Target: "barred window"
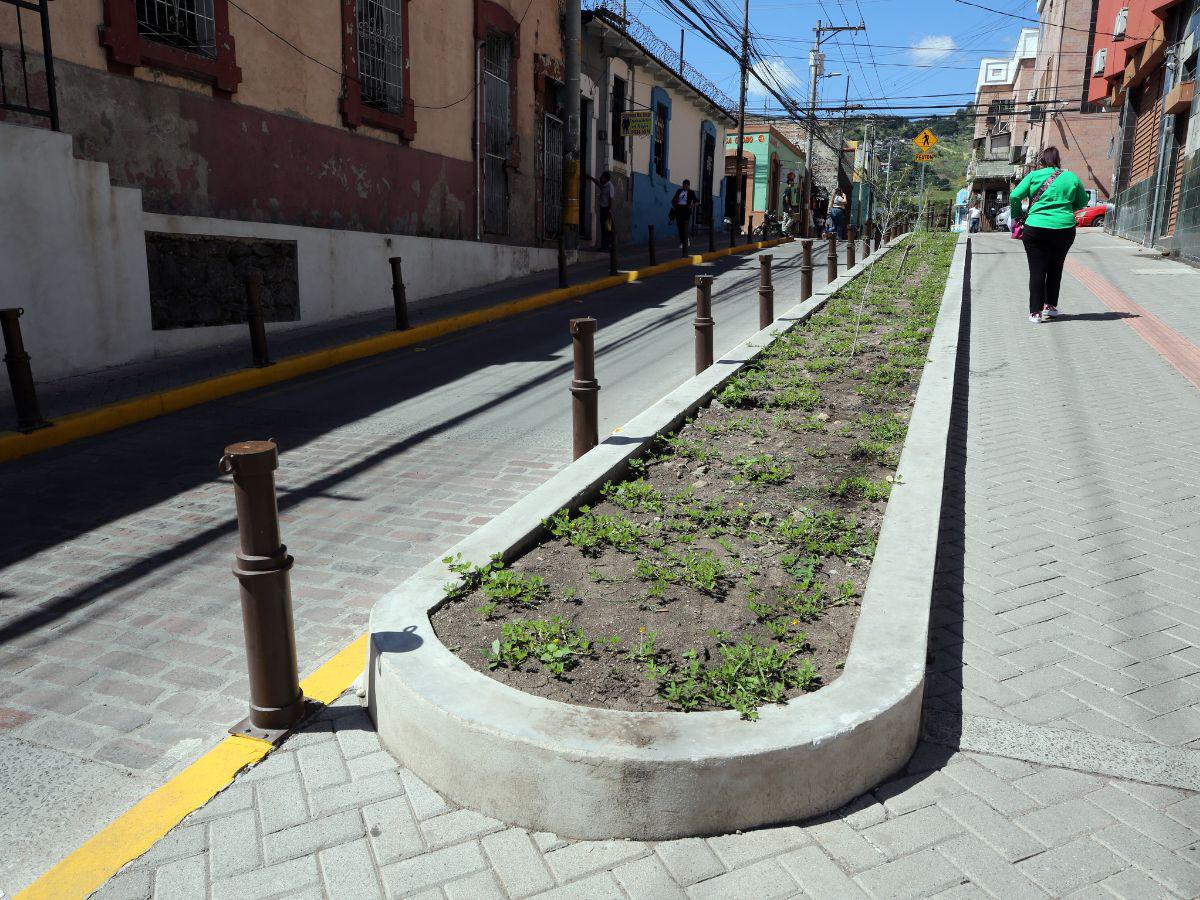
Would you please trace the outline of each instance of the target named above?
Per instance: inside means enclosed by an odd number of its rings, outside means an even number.
[[[214,0],[136,0],[137,33],[143,38],[213,59],[217,57]]]
[[[403,94],[404,58],[402,5],[405,0],[356,0],[356,23],[358,43],[358,71],[362,103],[390,112],[403,113]]]

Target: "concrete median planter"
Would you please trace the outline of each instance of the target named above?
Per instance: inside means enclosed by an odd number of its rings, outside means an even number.
[[[629,712],[564,704],[516,690],[469,668],[441,643],[428,620],[452,577],[440,561],[433,561],[378,602],[371,614],[367,672],[370,709],[385,747],[428,784],[458,804],[526,828],[578,839],[623,838],[653,840],[722,833],[808,817],[836,808],[888,777],[906,762],[918,739],[931,596],[958,340],[966,245],[964,237],[956,250],[899,466],[902,476],[889,501],[844,673],[829,686],[781,705],[762,706],[759,722],[744,722],[736,712]],[[604,482],[623,476],[628,464],[656,435],[674,430],[771,341],[772,332],[793,328],[822,306],[829,295],[882,257],[878,252],[690,380],[452,550],[479,564],[496,552],[511,560],[544,538],[541,522],[555,511],[590,501]]]

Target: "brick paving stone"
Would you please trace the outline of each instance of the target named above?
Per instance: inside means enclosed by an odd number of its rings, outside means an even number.
[[[460,876],[477,872],[486,868],[486,862],[477,843],[469,842],[446,848],[382,867],[381,872],[384,883],[390,895],[405,896],[418,890],[438,885]]]
[[[594,872],[608,869],[623,861],[646,855],[649,849],[646,845],[630,841],[599,841],[575,843],[545,854],[545,860],[555,878],[561,883],[571,881]]]
[[[755,897],[764,900],[794,896],[798,885],[785,868],[777,860],[767,859],[723,875],[693,885],[687,889],[687,895],[694,900],[725,900],[733,896]]]
[[[443,886],[442,890],[450,900],[509,900],[506,895],[490,872],[480,872],[459,879]],[[439,892],[433,891],[434,897]]]
[[[533,844],[527,832],[520,829],[508,829],[484,837],[481,843],[495,873],[509,896],[515,898],[524,897],[553,888],[555,882],[542,860],[542,855]]]
[[[364,839],[331,847],[317,854],[326,896],[342,900],[383,900],[384,895],[380,885],[368,842]]]
[[[1058,895],[1099,882],[1126,867],[1124,861],[1090,836],[1086,836],[1016,863],[1019,870],[1053,895]]]
[[[968,880],[961,870],[935,850],[923,850],[860,873],[855,878],[871,896],[892,898],[898,900],[932,895]]]
[[[962,833],[963,826],[938,806],[931,806],[922,808],[871,827],[862,832],[862,836],[879,849],[891,860],[928,847],[940,844]]]
[[[631,900],[680,900],[687,896],[683,887],[674,881],[658,856],[651,855],[621,865],[613,870],[612,874],[618,883]]]
[[[780,863],[807,895],[814,898],[827,897],[836,897],[842,900],[855,900],[866,896],[852,879],[817,847],[811,846],[787,853],[778,859]]]
[[[964,835],[938,844],[937,851],[946,857],[976,885],[996,897],[1033,897],[1046,896],[1045,892],[1040,889],[1005,858],[985,842],[974,835]]]
[[[726,835],[709,839],[707,843],[727,869],[735,869],[767,856],[775,855],[786,850],[809,843],[812,839],[802,828],[794,827],[769,828],[738,834]]]
[[[724,872],[725,867],[712,851],[706,841],[700,838],[689,838],[665,842],[655,845],[655,852],[662,860],[676,882],[685,887],[699,881],[711,878]]]

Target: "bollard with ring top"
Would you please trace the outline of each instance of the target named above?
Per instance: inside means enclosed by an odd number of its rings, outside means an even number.
[[[694,280],[696,287],[696,310],[694,323],[695,333],[695,374],[700,374],[713,364],[714,352],[714,321],[711,315],[711,295],[713,275],[697,275]]]
[[[801,302],[808,300],[812,296],[813,288],[813,239],[806,238],[801,241],[802,258],[801,267]]]
[[[837,277],[838,260],[837,257],[837,236],[832,234],[827,237],[827,285],[832,283]]]
[[[853,226],[849,226],[847,232],[846,259],[846,265],[847,271],[856,265],[856,234]]]
[[[403,279],[402,270],[402,257],[389,257],[389,263],[391,267],[393,283],[392,288],[395,317],[395,330],[405,330],[410,327],[407,308],[406,289]],[[560,261],[560,280],[561,282],[562,265]]]
[[[594,337],[597,327],[597,319],[586,317],[569,320],[569,329],[572,336],[574,370],[570,390],[572,397],[573,458],[578,459],[598,444],[598,392],[600,387],[595,377]]]
[[[245,277],[245,287],[247,303],[247,319],[250,336],[253,365],[257,367],[264,367],[272,365],[268,348],[264,316],[261,305],[261,292],[263,281],[262,272],[252,271]]]
[[[219,465],[219,472],[233,476],[240,545],[233,571],[239,581],[250,690],[249,716],[230,729],[230,733],[275,742],[293,728],[305,716],[306,704],[299,684],[290,581],[293,559],[281,541],[273,472],[278,467],[278,452],[274,440],[238,442],[227,447]]]
[[[19,319],[24,313],[24,308],[0,309],[0,325],[6,352],[4,358],[7,370],[17,418],[17,431],[30,432],[49,425],[41,415],[30,363],[30,357],[24,348]]]
[[[760,270],[759,287],[759,326],[760,330],[767,328],[774,322],[774,294],[772,278],[772,266],[773,256],[769,254],[759,255]]]

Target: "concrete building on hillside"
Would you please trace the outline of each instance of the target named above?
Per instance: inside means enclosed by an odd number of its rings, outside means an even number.
[[[1063,166],[1076,173],[1085,187],[1100,201],[1108,199],[1112,193],[1113,148],[1118,126],[1117,116],[1105,105],[1092,102],[1088,97],[1099,0],[1038,0],[1038,11],[1041,22],[1036,59],[1030,88],[1023,99],[1028,109],[1029,132],[1026,157],[1026,170],[1036,167],[1038,153],[1045,147],[1056,146],[1061,154]]]
[[[700,87],[701,75],[680,62],[677,54],[631,17],[623,18],[604,7],[584,12],[582,141],[587,145],[581,163],[584,171],[596,177],[607,168],[613,175],[617,196],[614,219],[620,241],[644,242],[651,224],[663,238],[674,231],[667,218],[671,200],[685,179],[701,200],[692,227],[705,232],[712,216],[725,208],[716,171],[720,150],[725,145],[726,130],[737,123],[709,86]],[[585,235],[593,233],[595,217],[594,188],[587,187],[581,197]]]
[[[1006,203],[1014,180],[1024,175],[1030,132],[1027,99],[1032,83],[1034,67],[1037,56],[1039,33],[1036,28],[1024,28],[1021,32],[1011,57],[987,57],[980,61],[975,97],[976,120],[971,154],[966,175],[971,198],[985,211],[996,210]],[[985,216],[984,227],[990,227],[989,219]]]
[[[766,213],[781,214],[783,196],[789,173],[797,187],[797,202],[805,171],[804,151],[791,142],[776,128],[768,124],[748,124],[743,137],[743,178],[747,220],[742,224],[748,227],[762,224]],[[731,221],[735,219],[738,133],[734,131],[727,136],[724,146],[724,194],[727,204],[725,214]]]
[[[1161,0],[1100,0],[1095,47],[1090,61],[1089,102],[1118,110],[1121,124],[1115,149],[1114,196],[1115,216],[1106,225],[1120,236],[1165,249],[1193,262],[1200,262],[1200,103],[1194,96],[1200,46],[1200,2],[1165,2]]]

